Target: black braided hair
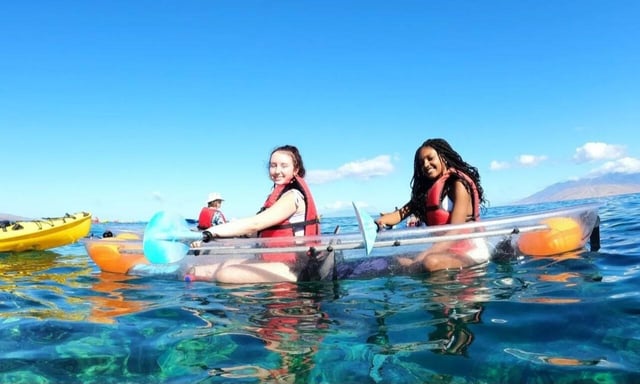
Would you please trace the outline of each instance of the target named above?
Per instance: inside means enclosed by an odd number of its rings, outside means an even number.
[[[427,139],[416,151],[414,158],[414,172],[410,184],[412,192],[411,193],[410,210],[415,213],[417,217],[426,222],[426,208],[425,204],[426,194],[433,185],[435,181],[424,172],[423,161],[420,157],[420,152],[422,148],[429,147],[433,148],[441,159],[448,167],[452,167],[468,175],[475,183],[478,192],[479,200],[479,204],[483,209],[488,203],[484,196],[484,192],[481,185],[480,176],[477,168],[465,162],[462,158],[450,145],[446,140],[439,138]],[[462,178],[461,180],[471,195],[473,193],[471,188]]]

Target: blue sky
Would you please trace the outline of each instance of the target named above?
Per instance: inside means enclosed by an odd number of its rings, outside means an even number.
[[[37,1],[5,1],[0,7],[0,141],[4,162],[0,192],[0,212],[30,217],[56,216],[85,209],[103,220],[147,220],[158,210],[169,210],[195,218],[208,193],[216,190],[225,196],[224,211],[228,217],[243,217],[258,211],[270,189],[266,165],[272,148],[290,143],[300,148],[320,212],[328,216],[358,201],[374,212],[392,209],[408,201],[413,152],[426,138],[445,137],[466,161],[478,167],[491,206],[507,205],[557,182],[613,171],[640,172],[638,128],[640,124],[640,1],[537,1],[259,1],[215,0]]]

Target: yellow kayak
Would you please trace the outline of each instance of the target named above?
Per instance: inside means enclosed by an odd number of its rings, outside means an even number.
[[[89,233],[91,226],[91,214],[87,212],[79,212],[74,214],[70,214],[60,217],[12,221],[6,220],[0,221],[0,252],[20,252],[30,250],[44,250],[70,244],[75,242]]]

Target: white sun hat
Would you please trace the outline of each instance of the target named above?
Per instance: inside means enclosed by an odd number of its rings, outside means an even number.
[[[221,200],[222,201],[224,200],[219,192],[213,192],[208,195],[207,203],[217,200]]]

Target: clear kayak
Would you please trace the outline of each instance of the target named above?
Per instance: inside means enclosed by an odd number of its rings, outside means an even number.
[[[361,222],[361,232],[285,238],[217,238],[198,247],[189,247],[192,241],[202,239],[202,233],[189,229],[185,224],[184,219],[158,214],[151,219],[144,234],[122,233],[110,238],[93,238],[84,240],[88,254],[102,271],[138,275],[167,275],[182,279],[195,267],[240,259],[269,261],[270,255],[297,254],[302,259],[330,253],[334,263],[365,263],[376,258],[415,255],[440,242],[453,242],[470,239],[478,239],[486,243],[493,256],[506,251],[533,257],[554,255],[584,249],[589,242],[591,250],[599,249],[599,221],[597,204],[585,204],[575,206],[519,215],[498,217],[470,223],[432,227],[414,227],[386,230],[374,233]]]

